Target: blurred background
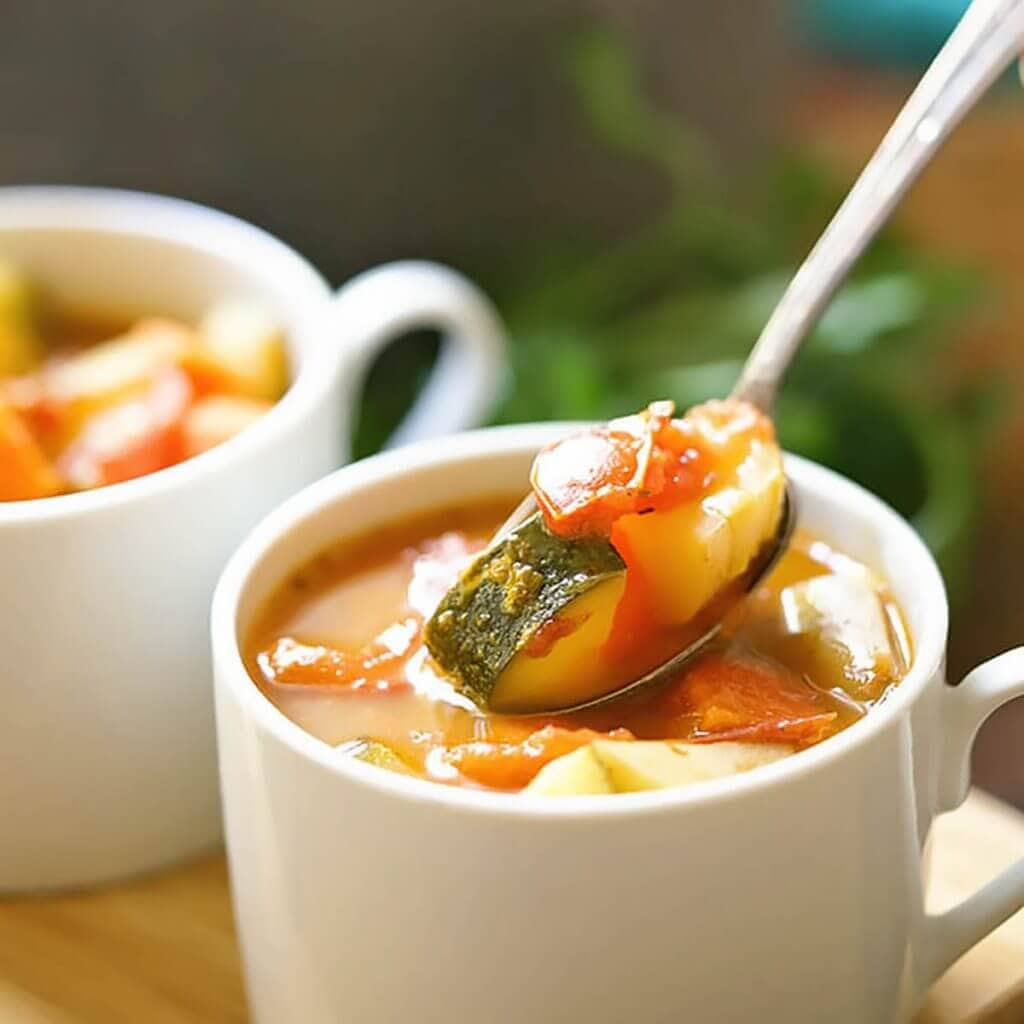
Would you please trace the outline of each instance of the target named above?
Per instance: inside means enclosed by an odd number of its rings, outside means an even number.
[[[372,263],[402,256],[447,260],[477,279],[495,296],[513,336],[515,369],[500,421],[615,416],[658,396],[691,402],[726,392],[773,302],[963,8],[964,0],[745,0],[522,0],[515,4],[481,4],[472,0],[294,0],[177,0],[172,4],[39,0],[5,5],[0,44],[0,171],[5,183],[89,183],[160,191],[221,207],[264,226],[301,250],[336,283]],[[833,305],[790,378],[779,416],[785,445],[866,483],[914,521],[940,559],[954,602],[951,676],[990,654],[1024,641],[1024,459],[1024,349],[1017,334],[1024,319],[1024,89],[1009,79],[955,137]],[[429,367],[431,345],[415,337],[393,346],[373,373],[356,443],[363,454],[378,447]],[[975,755],[978,781],[1024,807],[1024,704],[1019,700],[987,723]]]

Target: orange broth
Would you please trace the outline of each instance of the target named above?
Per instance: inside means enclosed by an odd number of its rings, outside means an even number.
[[[721,638],[668,686],[594,710],[556,716],[516,717],[488,713],[461,696],[428,655],[421,636],[423,622],[474,551],[480,550],[513,506],[514,500],[493,500],[466,507],[444,509],[340,543],[293,573],[273,594],[243,647],[249,672],[260,689],[287,717],[331,746],[371,740],[388,746],[414,774],[445,784],[512,791],[524,787],[544,764],[604,733],[618,739],[674,739],[705,743],[720,740],[786,743],[799,749],[820,742],[856,721],[902,677],[910,660],[909,643],[899,610],[886,590],[879,594],[898,656],[892,672],[848,679],[842,672],[824,673],[814,651],[785,632],[779,619],[780,593],[787,585],[857,565],[819,540],[801,532],[764,584],[731,611]]]

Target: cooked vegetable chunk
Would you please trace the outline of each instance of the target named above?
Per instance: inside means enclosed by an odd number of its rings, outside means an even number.
[[[212,395],[196,402],[185,415],[182,427],[184,453],[185,457],[191,457],[213,448],[236,435],[259,419],[272,408],[272,402],[227,395]]]
[[[780,759],[792,753],[792,748],[784,745],[722,742],[710,744],[677,743],[665,741],[624,742],[597,740],[592,744],[595,755],[605,770],[615,792],[628,792],[675,787],[746,771]]]
[[[673,684],[656,699],[659,714],[686,726],[683,735],[698,739],[739,741],[757,743],[780,743],[803,747],[821,741],[838,728],[837,712],[824,695],[789,667],[753,653],[713,651],[702,656]]]
[[[587,728],[565,728],[549,724],[517,738],[479,740],[452,746],[446,751],[445,762],[456,768],[461,776],[475,784],[497,789],[512,790],[524,788],[550,762],[587,745],[596,738],[631,739],[631,734],[626,729],[617,729],[604,734]]]
[[[27,500],[51,496],[60,492],[62,488],[62,481],[20,417],[11,407],[0,399],[0,501]]]
[[[192,396],[190,380],[179,368],[167,367],[155,373],[145,391],[92,416],[76,438],[58,460],[58,469],[73,488],[84,489],[118,483],[169,467],[182,459],[181,424]]]
[[[36,326],[36,302],[30,282],[24,274],[8,263],[0,262],[0,376],[27,373],[38,363],[42,354],[42,346]]]
[[[684,623],[692,619],[729,581],[741,576],[776,529],[783,504],[784,480],[781,453],[773,440],[754,436],[747,439],[747,446],[734,466],[729,465],[736,439],[733,435],[722,441],[703,423],[698,431],[705,445],[719,456],[714,482],[701,499],[646,515],[632,514],[620,517],[612,527],[611,542],[623,554],[630,572],[640,575],[651,594],[650,606],[659,620],[668,625]]]
[[[898,673],[898,654],[894,646],[878,589],[867,576],[830,574],[816,577],[788,586],[780,595],[781,612],[786,631],[793,637],[790,646],[793,654],[805,663],[809,675],[816,679],[842,678],[852,695],[861,699],[878,696],[880,688],[895,679]]]
[[[345,753],[367,763],[395,772],[408,775],[415,774],[410,766],[388,746],[375,740],[358,740],[351,743],[342,745],[339,749]]]
[[[614,520],[629,513],[646,513],[696,498],[702,491],[709,468],[706,455],[689,422],[672,420],[674,405],[670,402],[656,402],[643,412],[568,437],[548,447],[535,459],[530,481],[549,528],[560,537],[608,535]]]
[[[287,362],[281,329],[261,305],[252,301],[224,303],[212,309],[204,321],[206,334],[167,317],[147,317],[131,322],[99,314],[42,307],[27,277],[0,261],[0,401],[4,406],[5,455],[0,460],[0,501],[23,497],[43,497],[114,484],[166,468],[229,440],[267,412],[287,387]],[[47,464],[39,474],[40,458]]]
[[[43,372],[41,401],[47,406],[56,425],[54,442],[59,448],[73,440],[91,417],[132,400],[139,399],[152,389],[155,375],[178,362],[195,340],[191,331],[176,322],[159,319],[148,319],[139,322],[125,335],[92,346],[69,358],[55,362]]]
[[[606,770],[595,754],[593,745],[588,745],[548,763],[525,788],[525,792],[551,796],[558,795],[576,795],[605,794],[615,792],[610,783]]]
[[[276,401],[286,389],[288,375],[287,358],[280,324],[266,307],[252,300],[235,300],[221,303],[211,309],[201,321],[199,330],[203,340],[203,349],[223,371],[232,384],[231,391],[256,400]]]
[[[608,667],[600,657],[600,648],[610,632],[615,610],[625,584],[624,562],[605,540],[569,541],[551,534],[540,515],[531,518],[500,544],[479,556],[444,598],[426,626],[426,642],[435,660],[456,678],[461,689],[475,701],[503,711],[533,710],[544,706],[556,679],[560,698],[581,701],[600,694],[608,683]]]
[[[395,669],[403,663],[419,637],[419,623],[415,620],[409,619],[393,625],[359,651],[348,651],[331,646],[304,644],[291,637],[281,637],[272,650],[262,653],[259,663],[267,679],[279,685],[302,685],[329,686],[351,694],[376,694],[406,692],[412,687]]]

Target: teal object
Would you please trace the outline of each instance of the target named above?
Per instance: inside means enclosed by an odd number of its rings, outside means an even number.
[[[968,6],[967,0],[806,0],[802,5],[802,28],[813,48],[835,55],[876,64],[916,68],[924,68],[936,54]]]

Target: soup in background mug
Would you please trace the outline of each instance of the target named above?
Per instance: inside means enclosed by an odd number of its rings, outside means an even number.
[[[284,329],[292,383],[278,404],[237,437],[184,463],[113,486],[33,501],[0,502],[0,677],[4,708],[0,736],[0,807],[5,815],[0,857],[0,892],[88,884],[156,868],[215,844],[220,835],[206,622],[215,580],[229,554],[251,525],[287,496],[348,460],[352,412],[373,357],[398,334],[415,328],[436,328],[447,338],[433,375],[391,442],[399,443],[479,424],[492,409],[504,366],[501,330],[491,306],[468,281],[445,267],[419,262],[390,264],[358,276],[335,294],[305,258],[264,231],[222,213],[170,198],[97,189],[0,188],[0,256],[23,269],[61,309],[113,309],[126,318],[163,315],[195,323],[206,309],[227,298],[258,298]]]
[[[288,361],[280,325],[258,298],[223,299],[204,313],[198,324],[159,315],[127,320],[112,310],[66,309],[55,305],[28,275],[0,257],[0,502],[34,500],[120,483],[168,468],[226,441],[257,421],[282,397],[288,386]]]
[[[938,568],[911,527],[878,499],[828,470],[792,456],[785,463],[805,529],[882,573],[905,614],[914,658],[905,678],[859,721],[817,745],[745,773],[674,789],[565,797],[464,789],[381,769],[313,737],[274,706],[247,673],[242,646],[278,588],[321,551],[379,526],[525,489],[532,456],[566,428],[527,426],[484,431],[387,453],[340,471],[291,499],[256,528],[229,563],[215,595],[212,619],[219,755],[232,886],[253,1019],[260,1022],[419,1021],[562,1022],[685,1021],[689,1024],[759,1024],[764,1021],[843,1024],[907,1020],[930,983],[957,957],[1024,904],[1024,861],[940,917],[925,912],[926,846],[933,818],[959,805],[966,793],[970,747],[979,725],[996,707],[1024,692],[1024,648],[1003,655],[973,671],[957,688],[944,683],[947,602]]]

